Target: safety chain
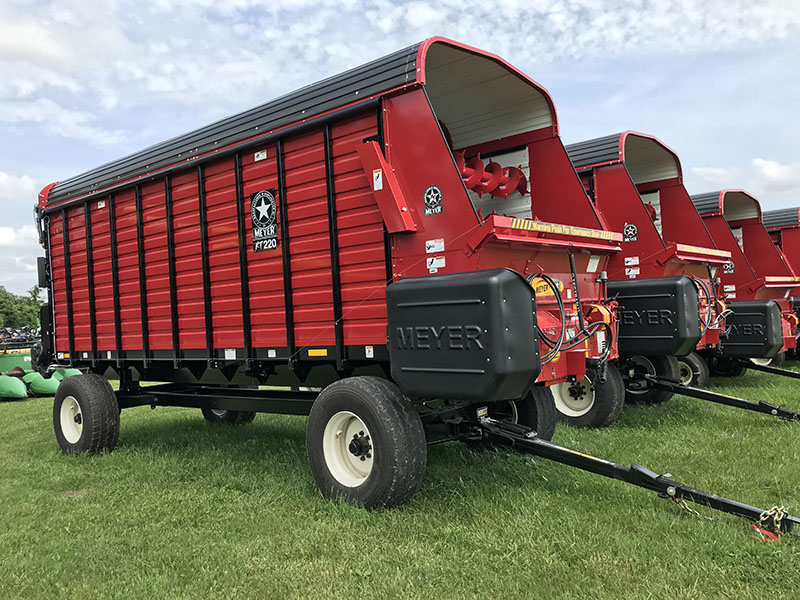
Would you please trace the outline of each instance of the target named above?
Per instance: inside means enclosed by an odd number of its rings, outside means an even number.
[[[690,506],[685,500],[677,498],[673,498],[673,501],[680,507],[696,517],[702,519],[713,521],[712,517],[702,514]]]
[[[771,509],[763,511],[760,516],[757,525],[762,529],[778,534],[781,532],[781,522],[789,514],[784,506],[773,506]]]

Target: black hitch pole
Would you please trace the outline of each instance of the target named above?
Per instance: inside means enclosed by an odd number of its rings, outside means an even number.
[[[771,512],[710,493],[695,489],[671,479],[669,475],[659,475],[640,465],[628,467],[567,448],[538,438],[533,430],[523,426],[504,422],[485,417],[479,417],[479,425],[483,433],[492,443],[512,448],[520,452],[531,454],[609,478],[621,481],[656,492],[660,497],[676,500],[685,500],[748,519],[763,529],[772,530],[776,533],[789,533],[800,536],[800,519],[790,515],[783,515],[778,519],[765,517]]]
[[[786,421],[800,421],[800,413],[764,401],[754,402],[747,400],[684,385],[675,381],[661,377],[645,374],[644,377],[652,387],[694,398],[774,416]]]
[[[746,368],[767,373],[791,378],[800,379],[800,373],[784,369],[767,366],[759,365],[750,361],[740,361]]]

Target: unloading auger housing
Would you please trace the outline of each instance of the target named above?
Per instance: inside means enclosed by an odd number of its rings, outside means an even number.
[[[46,254],[39,273],[50,298],[42,312],[43,344],[37,363],[42,372],[66,365],[86,371],[61,382],[54,401],[53,421],[59,446],[67,454],[113,450],[119,435],[120,410],[140,405],[198,407],[208,421],[243,425],[259,412],[309,415],[305,441],[311,472],[322,494],[372,508],[401,505],[419,489],[427,461],[426,444],[456,440],[507,446],[745,517],[778,531],[797,532],[798,520],[788,516],[765,523],[758,509],[688,488],[640,467],[626,468],[550,443],[556,420],[551,387],[589,380],[591,386],[613,385],[615,370],[602,367],[617,356],[617,319],[605,287],[608,258],[620,250],[621,235],[605,228],[581,187],[557,185],[576,178],[560,140],[553,102],[543,88],[497,56],[442,38],[433,38],[255,108],[43,189],[36,210]],[[477,155],[502,167],[478,167]],[[114,392],[105,377],[120,379]]]

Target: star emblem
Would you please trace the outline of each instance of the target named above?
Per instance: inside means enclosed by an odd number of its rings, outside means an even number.
[[[272,218],[271,211],[272,207],[271,203],[267,202],[263,197],[260,204],[256,206],[258,212],[258,216],[259,220],[269,222],[273,219]]]
[[[430,207],[434,207],[438,205],[441,200],[441,194],[438,188],[432,187],[426,191],[425,198],[425,204]]]

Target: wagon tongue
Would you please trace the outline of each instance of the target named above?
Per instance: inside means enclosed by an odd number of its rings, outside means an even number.
[[[478,409],[477,423],[482,435],[494,444],[508,447],[524,453],[528,453],[656,492],[660,497],[671,500],[692,512],[697,512],[688,508],[687,501],[702,505],[751,520],[755,529],[765,541],[774,541],[781,532],[800,536],[800,519],[788,514],[783,506],[764,510],[710,493],[698,490],[676,481],[668,474],[660,475],[640,465],[635,464],[629,467],[567,448],[539,438],[534,430],[521,425],[496,420],[488,417],[485,409]]]

